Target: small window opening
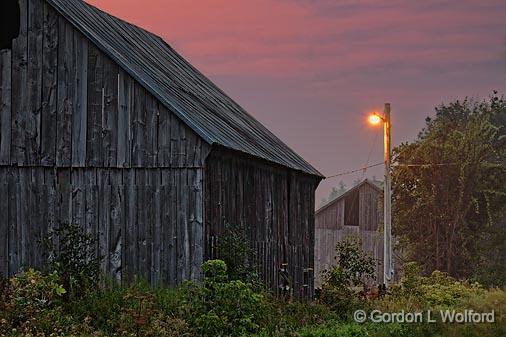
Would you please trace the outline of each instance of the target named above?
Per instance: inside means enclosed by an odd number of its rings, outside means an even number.
[[[344,201],[344,206],[345,210],[344,211],[345,215],[344,220],[344,226],[359,226],[359,188],[357,188],[349,192]]]
[[[20,26],[20,9],[19,5],[18,0],[0,0],[0,49],[12,49],[12,41],[19,36]]]

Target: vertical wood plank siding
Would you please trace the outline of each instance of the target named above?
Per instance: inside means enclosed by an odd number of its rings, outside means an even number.
[[[78,224],[97,239],[97,249],[105,258],[101,268],[118,281],[129,281],[141,276],[153,283],[160,281],[172,284],[188,278],[198,278],[203,257],[203,166],[210,149],[200,138],[78,31],[43,0],[21,0],[21,30],[11,49],[0,51],[0,193],[4,197],[0,205],[0,236],[7,239],[0,241],[0,275],[11,275],[26,266],[38,267],[42,264],[40,238],[63,222]]]
[[[11,101],[12,97],[11,92],[11,50],[1,50],[0,53],[0,165],[10,164],[11,134]]]
[[[147,168],[164,167],[202,167],[208,150],[199,137],[119,67],[43,0],[21,0],[21,27],[19,37],[14,40],[12,50],[0,50],[0,165],[59,167],[143,167]]]
[[[252,158],[242,157],[225,150],[220,151],[214,150],[209,156],[206,168],[205,188],[205,258],[215,258],[214,244],[222,234],[226,225],[240,225],[245,228],[250,244],[255,248],[257,269],[262,278],[271,289],[277,292],[281,283],[280,269],[286,264],[294,296],[301,298],[313,296],[314,212],[314,192],[317,185],[317,178],[279,167],[273,166]]]
[[[0,194],[7,196],[0,204],[0,233],[4,239],[0,241],[0,275],[12,275],[27,266],[41,267],[42,262],[40,240],[54,225],[71,222],[79,225],[96,239],[98,252],[105,257],[102,268],[118,281],[131,281],[138,277],[148,280],[152,285],[162,280],[167,284],[174,284],[185,279],[196,279],[200,277],[200,267],[203,257],[198,248],[203,246],[203,236],[198,234],[203,231],[202,214],[203,195],[201,178],[203,173],[201,168],[175,169],[151,169],[147,171],[153,178],[148,181],[138,181],[128,185],[128,177],[146,174],[144,169],[73,168],[60,169],[35,167],[13,168],[0,167]],[[181,243],[176,254],[172,254],[174,240]],[[176,264],[179,268],[168,268]],[[181,184],[179,179],[184,179],[185,183]],[[172,194],[176,198],[166,198]],[[168,219],[177,218],[177,222]],[[165,265],[159,262],[165,260]]]
[[[335,264],[335,248],[337,243],[350,236],[354,236],[360,239],[362,244],[362,249],[375,259],[376,263],[376,282],[380,284],[383,282],[383,235],[378,229],[380,218],[380,209],[379,200],[381,193],[378,189],[370,185],[370,183],[363,183],[358,187],[359,205],[358,212],[359,226],[344,226],[345,194],[330,204],[317,212],[315,220],[315,278],[317,287],[321,286],[322,281],[321,276],[322,272],[328,269]]]

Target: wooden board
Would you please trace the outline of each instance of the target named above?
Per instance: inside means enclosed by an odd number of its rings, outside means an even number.
[[[104,161],[103,165],[106,167],[116,167],[118,162],[118,112],[118,76],[119,68],[113,61],[108,58],[104,58],[103,78],[104,80],[103,114],[102,119],[102,141]],[[128,126],[124,125],[123,128]]]
[[[41,123],[41,128],[40,132],[41,136],[40,163],[43,166],[51,166],[55,164],[56,160],[57,118],[57,90],[58,84],[57,80],[58,70],[58,13],[44,1],[43,16],[44,14],[43,31],[43,67],[42,100]]]
[[[103,73],[104,56],[96,47],[90,45],[88,52],[88,90],[87,131],[86,146],[87,156],[86,165],[91,166],[98,167],[102,166],[104,162],[102,140],[102,129],[103,107],[104,100]]]
[[[12,96],[11,87],[11,50],[1,50],[0,53],[0,165],[6,165],[10,164],[11,146],[11,94]]]
[[[88,93],[88,42],[79,32],[74,32],[73,38],[74,52],[72,56],[75,60],[75,72],[72,79],[75,83],[74,91],[72,97],[72,104],[74,111],[72,118],[72,166],[77,167],[84,167],[86,164],[87,129]]]
[[[43,47],[43,0],[30,0],[28,7],[28,46],[27,53],[28,59],[27,75],[28,81],[27,104],[28,104],[26,117],[25,134],[25,139],[26,165],[38,165],[40,162],[40,152],[41,138],[40,129],[41,123],[42,101]]]
[[[74,37],[74,29],[67,21],[60,17],[59,19],[58,56],[58,85],[57,116],[56,162],[56,165],[66,167],[71,166],[72,146],[72,121],[74,109],[74,98],[76,87],[76,65]]]
[[[27,126],[28,82],[28,53],[27,46],[28,24],[28,0],[19,0],[20,12],[20,29],[19,36],[13,40],[12,51],[12,105],[11,122],[12,126],[11,139],[11,163],[19,165],[25,165],[28,163],[26,147],[26,135],[25,131]]]

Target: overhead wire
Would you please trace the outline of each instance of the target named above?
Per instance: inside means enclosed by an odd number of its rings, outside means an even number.
[[[376,167],[384,164],[384,162],[382,162],[352,170],[340,172],[326,177],[326,179],[347,175],[366,170],[370,168]],[[395,164],[392,166],[399,167],[423,167],[444,166],[451,166],[460,164],[458,163],[438,163],[416,164],[404,164],[400,163],[402,164]]]

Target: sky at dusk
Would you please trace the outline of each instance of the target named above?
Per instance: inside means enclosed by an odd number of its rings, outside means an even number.
[[[92,4],[114,15],[140,26],[161,36],[184,57],[211,79],[250,113],[326,176],[382,161],[382,134],[366,124],[367,111],[382,109],[384,101],[392,104],[393,144],[413,140],[424,124],[425,117],[434,114],[434,107],[455,98],[488,96],[494,89],[506,94],[506,0],[226,0],[86,0]],[[364,177],[363,172],[323,181],[317,191],[317,205],[341,179],[350,187],[354,180]],[[382,177],[382,167],[366,171],[365,177]]]

